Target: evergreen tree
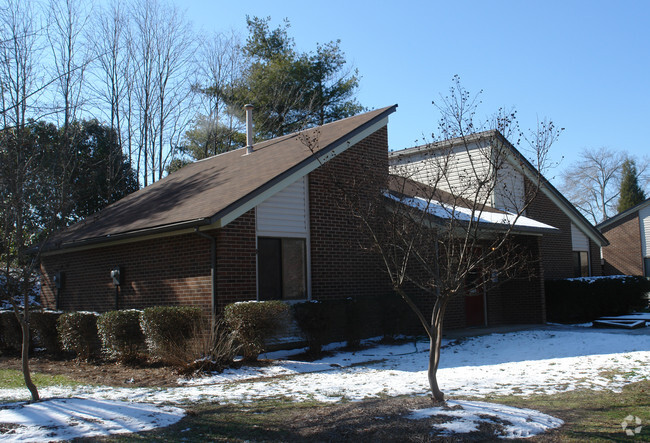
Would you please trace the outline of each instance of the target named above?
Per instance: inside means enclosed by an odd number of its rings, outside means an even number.
[[[621,182],[620,195],[617,209],[619,213],[624,211],[644,201],[646,198],[644,191],[640,188],[638,180],[638,174],[634,160],[628,159],[623,162],[622,169],[622,177]]]
[[[297,131],[310,126],[319,125],[354,115],[364,109],[354,97],[358,84],[358,72],[344,71],[345,59],[337,41],[318,46],[315,53],[296,53],[294,40],[287,35],[288,22],[274,30],[269,29],[270,18],[254,18],[247,18],[249,36],[243,50],[249,64],[241,80],[232,90],[227,100],[235,110],[241,110],[246,102],[255,105],[254,120],[256,134],[262,138],[276,137]]]

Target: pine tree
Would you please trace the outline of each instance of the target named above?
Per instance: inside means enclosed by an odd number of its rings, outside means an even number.
[[[620,195],[617,209],[619,213],[624,211],[644,201],[646,198],[644,191],[640,187],[638,181],[638,174],[634,160],[628,159],[623,162],[622,169],[622,177],[621,182]]]

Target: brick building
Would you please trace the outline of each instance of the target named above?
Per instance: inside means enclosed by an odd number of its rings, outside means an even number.
[[[603,222],[596,226],[609,241],[609,245],[602,248],[602,253],[604,264],[604,275],[632,275],[650,277],[650,199],[649,199]]]
[[[396,105],[331,123],[297,134],[293,134],[254,144],[250,153],[244,148],[195,162],[68,228],[44,246],[42,257],[42,301],[45,306],[67,310],[87,310],[102,311],[163,305],[195,305],[214,315],[229,303],[247,300],[302,300],[381,295],[393,292],[377,258],[359,248],[359,234],[355,219],[341,203],[340,187],[348,183],[367,183],[361,192],[378,193],[385,187],[388,174],[387,122]],[[540,323],[545,322],[543,282],[539,276],[535,281],[515,281],[505,284],[481,301],[479,324]],[[461,327],[473,324],[468,306],[475,301],[459,297],[448,308],[447,327]],[[524,229],[520,234],[536,257],[539,253],[541,231]],[[367,181],[368,176],[379,177],[379,181]]]

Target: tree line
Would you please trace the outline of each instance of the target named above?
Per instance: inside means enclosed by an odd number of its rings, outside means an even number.
[[[86,0],[49,0],[42,4],[17,0],[3,0],[0,20],[2,24],[0,74],[3,128],[23,128],[29,120],[51,122],[62,128],[66,138],[73,137],[72,122],[97,119],[109,127],[142,186],[146,186],[165,176],[174,161],[183,163],[243,146],[243,104],[252,103],[257,107],[255,125],[258,138],[279,136],[312,125],[325,123],[358,113],[362,108],[354,97],[359,79],[357,72],[348,68],[338,40],[318,45],[313,52],[299,52],[288,32],[290,26],[288,20],[273,30],[269,18],[246,17],[248,36],[245,41],[237,34],[217,31],[206,35],[197,33],[178,7],[163,0],[114,0],[100,7]]]

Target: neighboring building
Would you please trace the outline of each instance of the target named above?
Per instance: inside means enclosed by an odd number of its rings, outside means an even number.
[[[102,311],[163,305],[195,305],[216,316],[228,303],[249,300],[315,300],[382,295],[393,291],[377,257],[360,249],[358,225],[350,211],[341,203],[341,187],[348,183],[363,183],[369,175],[385,178],[367,186],[361,192],[373,193],[384,192],[388,177],[388,152],[387,129],[388,117],[396,110],[396,105],[324,125],[320,127],[255,144],[250,154],[240,149],[195,162],[70,227],[45,245],[42,257],[42,301],[44,305],[61,309]],[[533,279],[514,281],[478,298],[458,297],[448,308],[446,327],[461,327],[474,324],[543,323],[545,319],[542,273]],[[541,230],[524,228],[518,234],[534,256],[538,258]]]
[[[604,262],[604,275],[633,275],[650,277],[650,198],[641,203],[615,216],[610,218],[596,226],[609,241],[609,245],[602,248],[602,254]]]
[[[559,229],[554,233],[545,233],[540,245],[544,277],[550,279],[603,275],[599,249],[607,244],[607,240],[551,183],[546,180],[528,160],[498,131],[492,130],[433,144],[390,152],[389,159],[392,171],[399,174],[407,174],[411,178],[426,184],[434,182],[441,188],[470,198],[476,188],[471,181],[489,177],[497,182],[491,195],[479,196],[487,205],[500,210],[515,211],[520,210],[537,187],[530,183],[541,183],[541,188],[522,215]]]

